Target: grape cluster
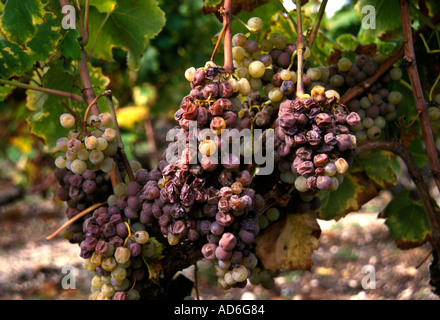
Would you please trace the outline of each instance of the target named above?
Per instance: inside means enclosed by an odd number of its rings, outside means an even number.
[[[348,169],[352,153],[356,146],[356,137],[351,132],[348,126],[358,125],[361,117],[355,112],[350,112],[342,105],[338,104],[338,98],[327,91],[322,87],[315,87],[312,91],[312,98],[285,99],[280,106],[276,126],[276,138],[275,146],[280,157],[290,163],[290,178],[284,177],[285,181],[291,182],[299,192],[322,190],[336,190],[339,185],[338,175],[344,174]]]
[[[57,140],[56,145],[57,150],[66,154],[58,156],[55,160],[55,164],[57,168],[66,168],[76,174],[82,175],[87,169],[100,170],[107,173],[113,171],[115,167],[115,162],[113,159],[118,149],[117,138],[117,131],[113,128],[109,127],[112,123],[112,117],[108,112],[90,116],[86,124],[77,123],[75,117],[69,113],[65,113],[60,116],[60,122],[63,127],[69,129],[75,126],[87,126],[93,131],[75,129],[71,129],[67,137],[63,137]]]
[[[55,176],[59,184],[56,193],[56,197],[67,204],[66,215],[68,219],[71,219],[94,204],[100,202],[104,202],[112,192],[112,186],[107,174],[100,170],[95,170],[87,169],[81,174],[74,173],[66,168],[59,168],[55,170]],[[79,219],[69,226],[66,230],[63,235],[68,240],[73,243],[81,243],[85,238],[82,226],[83,219]]]
[[[365,91],[362,95],[347,102],[347,107],[350,111],[358,113],[361,118],[361,122],[355,126],[349,128],[355,133],[358,143],[362,143],[369,140],[377,140],[382,137],[382,134],[388,122],[393,121],[397,115],[396,109],[402,101],[403,97],[401,93],[395,90],[391,91],[389,89],[391,81],[399,81],[402,77],[402,73],[401,69],[397,67],[392,67],[388,73],[383,76]],[[357,55],[354,63],[349,59],[345,57],[339,59],[338,64],[328,66],[329,78],[327,83],[320,83],[328,90],[335,90],[341,95],[351,88],[356,85],[361,85],[369,77],[375,74],[384,59],[383,55],[378,53],[375,57],[371,58],[364,54]]]

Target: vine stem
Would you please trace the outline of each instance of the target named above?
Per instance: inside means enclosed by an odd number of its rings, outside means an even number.
[[[437,153],[427,109],[429,108],[424,97],[416,62],[416,58],[414,48],[409,7],[409,1],[399,0],[402,23],[402,28],[404,41],[403,45],[404,51],[404,55],[403,59],[406,65],[407,70],[412,88],[415,102],[415,107],[420,115],[419,118],[421,124],[421,128],[431,170],[433,177],[438,189],[440,190],[440,161]]]
[[[395,140],[393,141],[371,141],[359,146],[355,153],[355,157],[362,153],[374,150],[387,150],[399,156],[403,160],[412,179],[416,187],[421,200],[422,200],[430,224],[431,232],[431,244],[436,251],[440,253],[440,222],[436,212],[434,203],[430,195],[422,173],[420,169],[415,162],[411,154],[399,141]]]
[[[319,27],[320,25],[325,12],[325,10],[328,0],[323,0],[320,6],[317,17],[315,21],[311,32],[308,38],[307,44],[311,51],[314,42],[317,36],[318,30],[319,32]]]
[[[304,94],[303,74],[304,54],[304,39],[302,27],[301,4],[301,0],[296,0],[297,20],[297,77],[297,87],[296,96],[298,97]]]
[[[79,213],[74,217],[70,219],[66,222],[54,232],[45,239],[48,241],[52,239],[62,231],[76,221],[95,209],[107,204],[107,200],[106,202],[97,203],[93,205]]]
[[[225,29],[224,34],[224,69],[228,72],[233,73],[234,71],[233,59],[232,50],[232,31],[231,27],[232,23],[232,0],[224,0],[223,25]]]
[[[0,79],[0,84],[13,86],[16,87],[31,90],[37,91],[45,93],[59,96],[69,98],[76,101],[80,102],[84,102],[84,100],[81,96],[71,93],[42,87],[25,84],[19,82]]]

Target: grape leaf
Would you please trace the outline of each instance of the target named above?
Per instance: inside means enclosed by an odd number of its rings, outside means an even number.
[[[389,230],[392,237],[395,241],[397,246],[402,249],[407,249],[417,247],[426,242],[430,234],[430,226],[421,200],[415,201],[410,198],[410,191],[407,190],[403,193],[394,197],[381,214],[380,217],[386,219],[385,223]],[[437,214],[439,210],[437,209]]]
[[[346,33],[341,35],[336,38],[336,42],[343,48],[347,51],[352,51],[356,49],[356,48],[360,43],[359,39],[358,39],[354,36],[352,34],[348,34]]]
[[[386,188],[395,185],[397,181],[396,176],[393,170],[392,165],[392,160],[393,156],[392,153],[384,150],[373,150],[367,154],[358,156],[355,160],[356,164],[360,166],[365,172],[371,180],[375,182],[379,187]]]
[[[8,0],[5,4],[1,18],[1,28],[6,38],[9,41],[16,44],[26,44],[37,35],[37,25],[43,23],[43,18],[45,14],[44,7],[42,1],[36,0]]]
[[[314,250],[318,249],[321,230],[314,214],[309,213],[307,214],[288,214],[286,218],[277,222],[271,226],[255,240],[256,246],[256,253],[265,268],[275,273],[281,270],[291,271],[294,270],[309,270],[313,266],[313,262],[311,258]]]
[[[62,55],[66,57],[67,58],[77,61],[81,60],[81,47],[78,42],[78,37],[80,36],[79,32],[75,29],[70,29],[66,31],[66,32],[58,47]]]
[[[97,33],[106,17],[106,13],[100,13],[95,7],[90,7],[89,25],[90,33],[90,39],[86,49],[89,50],[93,47],[93,56],[104,61],[113,61],[112,49],[115,47],[120,47],[128,52],[127,59],[129,69],[135,69],[139,68],[141,57],[147,47],[149,40],[155,37],[161,30],[165,23],[165,17],[164,13],[158,6],[156,0],[139,0],[135,2],[128,0],[118,0],[116,8],[111,13],[98,35]]]
[[[114,10],[117,4],[117,1],[115,0],[95,0],[89,5],[92,5],[97,8],[99,12],[110,12]]]
[[[363,22],[364,19],[368,20],[368,16],[375,20],[375,27],[373,28],[361,27],[360,32],[366,37],[373,37],[378,38],[381,36],[385,35],[394,37],[401,34],[401,21],[399,5],[398,1],[380,0],[359,0],[355,6],[358,16],[360,16]],[[366,9],[374,9],[374,12],[372,12]],[[364,13],[361,11],[364,9]]]
[[[4,38],[0,39],[0,77],[6,79],[15,76],[19,76],[30,70],[32,68],[36,61],[47,61],[56,51],[56,45],[61,36],[60,31],[61,28],[56,17],[53,13],[48,12],[45,16],[45,22],[37,26],[37,32],[34,38],[27,43],[27,48],[24,49],[20,46],[10,42]]]
[[[321,191],[319,194],[322,204],[319,210],[319,218],[326,220],[336,219],[337,220],[349,212],[358,210],[360,206],[357,200],[356,201],[357,196],[365,191],[365,186],[361,185],[358,178],[351,173],[347,173],[344,178],[338,189],[334,191]]]
[[[0,88],[0,101],[4,101],[7,97],[12,91],[14,87],[7,85],[1,85]]]

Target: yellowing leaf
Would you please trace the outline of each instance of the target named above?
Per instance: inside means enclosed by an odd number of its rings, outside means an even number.
[[[142,106],[128,106],[126,107],[117,109],[116,112],[117,119],[119,127],[125,129],[132,129],[134,125],[140,122],[144,121],[144,120],[148,113],[148,109],[146,107]]]
[[[311,213],[305,214],[290,214],[284,219],[270,226],[261,236],[256,238],[256,253],[265,268],[275,273],[281,270],[291,271],[294,270],[308,270],[313,266],[312,255],[314,250],[318,249],[319,243],[319,238],[321,230],[315,215]]]

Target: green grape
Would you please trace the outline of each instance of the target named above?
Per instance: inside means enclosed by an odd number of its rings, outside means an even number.
[[[101,276],[97,275],[96,275],[92,278],[91,283],[91,285],[99,290],[100,290],[104,283],[102,281]]]
[[[374,125],[380,129],[381,129],[385,128],[386,124],[386,120],[383,116],[379,116],[374,119]]]
[[[266,216],[269,221],[276,221],[278,220],[280,216],[280,212],[278,208],[272,207],[266,211]]]
[[[287,39],[285,36],[278,34],[274,33],[270,35],[272,39],[274,47],[280,50],[284,50],[287,44]],[[276,35],[278,36],[275,36]]]
[[[217,263],[214,267],[214,272],[217,277],[224,277],[225,273],[226,275],[227,269],[221,268]]]
[[[310,56],[311,55],[311,51],[309,47],[305,47],[304,53],[303,57],[305,57],[303,58],[307,60]]]
[[[342,87],[344,84],[344,78],[343,76],[339,74],[334,74],[330,79],[330,85],[336,88]]]
[[[438,94],[437,94],[435,98],[435,102],[439,105],[440,105],[440,93]]]
[[[430,120],[433,121],[438,121],[436,120],[440,119],[440,109],[437,107],[429,107],[428,110],[428,115]]]
[[[87,125],[88,124],[96,128],[98,128],[101,124],[100,120],[98,115],[90,115],[87,121]]]
[[[96,149],[91,151],[90,150],[89,157],[89,161],[93,164],[98,165],[102,163],[105,157],[104,153],[101,151]]]
[[[103,126],[107,126],[111,125],[113,121],[113,117],[112,116],[110,113],[105,112],[100,114],[99,113],[99,118]]]
[[[106,128],[102,136],[104,138],[109,142],[115,141],[117,137],[117,131],[115,129],[111,128]]]
[[[270,39],[263,39],[260,45],[261,51],[265,52],[269,52],[273,48],[274,44],[272,40]]]
[[[290,170],[289,170],[282,173],[281,173],[280,177],[281,181],[290,184],[294,184],[296,179],[296,175]]]
[[[262,61],[256,60],[258,61],[254,61],[249,65],[248,69],[249,75],[255,78],[259,78],[259,77],[263,76],[263,75],[265,71],[265,67]]]
[[[260,215],[258,218],[258,222],[260,229],[264,229],[268,227],[269,223],[269,221],[265,215]]]
[[[248,277],[249,276],[249,272],[247,268],[243,265],[241,265],[234,268],[233,269],[231,273],[232,278],[237,282],[241,282],[245,281]]]
[[[291,71],[286,69],[284,69],[280,72],[280,76],[281,80],[285,81],[290,80],[291,80],[292,76],[293,75]]]
[[[69,139],[65,137],[64,137],[57,140],[56,145],[57,150],[61,151],[62,152],[66,152],[68,150],[67,146]]]
[[[359,101],[362,109],[367,109],[371,107],[372,103],[371,102],[367,96],[362,97]]]
[[[135,234],[135,241],[140,244],[144,244],[148,242],[149,238],[149,233],[146,231],[136,231]]]
[[[113,271],[117,266],[117,263],[114,257],[110,256],[109,256],[102,259],[101,266],[103,269],[109,272]]]
[[[245,49],[243,47],[239,46],[236,46],[232,48],[232,53],[233,59],[237,61],[241,61],[246,55]]]
[[[237,282],[232,276],[232,271],[228,271],[224,276],[224,281],[225,279],[226,284],[231,286],[237,283]]]
[[[329,190],[332,191],[334,191],[338,189],[339,187],[339,181],[336,177],[332,176],[334,177],[331,177],[331,185]]]
[[[118,264],[124,264],[129,261],[131,254],[130,249],[126,248],[127,247],[119,246],[121,247],[117,247],[114,254],[115,259]]]
[[[85,147],[90,150],[96,149],[98,146],[98,138],[92,135],[85,138],[84,143]]]
[[[391,91],[388,96],[388,102],[394,105],[397,105],[401,103],[403,99],[403,95],[400,92],[396,91]]]
[[[262,87],[263,85],[261,79],[262,78],[255,78],[251,77],[249,80],[251,90],[255,91],[259,91]]]
[[[330,162],[328,162],[328,163],[324,165],[324,171],[326,175],[330,176],[334,176],[336,174],[337,170],[337,169],[334,163]]]
[[[399,81],[402,77],[402,70],[400,68],[394,67],[389,72],[390,78],[395,81]]]
[[[260,31],[263,27],[263,21],[261,18],[257,17],[252,17],[248,20],[247,25],[249,27],[251,32],[256,32]]]
[[[352,62],[347,58],[344,57],[339,60],[337,65],[340,72],[345,72],[349,71],[352,66]]]
[[[248,80],[249,79],[243,78],[238,81],[239,87],[239,93],[243,96],[247,96],[249,94],[250,90],[250,84]]]
[[[367,135],[368,139],[373,140],[378,140],[380,138],[381,134],[381,129],[375,126],[371,126],[367,131]]]
[[[321,72],[321,78],[318,80],[325,82],[327,82],[329,75],[329,71],[328,67],[322,66],[320,66],[318,67]]]
[[[127,195],[126,189],[127,185],[125,183],[121,182],[117,184],[116,184],[113,189],[114,190],[114,194],[116,197],[120,197],[124,195]]]
[[[303,176],[298,176],[295,181],[295,187],[298,191],[302,192],[306,192],[308,189],[308,187],[306,185],[306,178]]]
[[[118,150],[118,145],[116,141],[112,141],[114,142],[109,142],[107,147],[108,148],[103,151],[106,156],[112,156],[116,154]]]
[[[167,239],[169,244],[172,245],[177,245],[180,241],[180,237],[173,235],[175,234],[169,233],[168,232]]]
[[[82,149],[77,152],[77,158],[81,160],[86,161],[89,159],[89,153],[86,149]]]
[[[239,46],[244,48],[247,42],[247,36],[242,33],[236,33],[232,38],[232,42],[233,46]]]
[[[115,290],[118,291],[125,291],[130,288],[130,283],[128,279],[126,278],[125,278],[119,282],[121,283],[117,285],[114,285]]]
[[[66,167],[66,161],[65,157],[61,156],[58,156],[55,160],[55,165],[56,167],[61,169]]]
[[[372,127],[373,125],[374,127],[374,119],[370,117],[367,117],[362,120],[362,124],[365,129],[368,129]]]
[[[365,131],[359,131],[355,133],[356,137],[356,138],[358,142],[358,143],[362,143],[368,140],[368,139],[367,135]]]
[[[107,140],[101,137],[99,137],[98,139],[97,137],[98,146],[97,144],[97,149],[101,151],[103,151],[107,149],[109,144]]]
[[[76,174],[82,174],[86,171],[87,167],[87,163],[85,161],[78,159],[74,159],[76,160],[73,160],[70,166],[71,171]]]
[[[69,113],[65,113],[60,116],[60,123],[62,127],[67,128],[72,128],[75,124],[75,120],[74,116]]]
[[[276,102],[281,101],[284,95],[280,88],[276,87],[274,87],[274,88],[270,90],[268,94],[268,98],[273,102]]]
[[[100,166],[99,166],[102,171],[108,173],[113,171],[116,167],[116,165],[113,159],[108,157],[106,157],[100,164]]]
[[[155,243],[151,241],[148,241],[146,244],[142,245],[142,255],[146,257],[146,258],[150,258],[154,256],[156,253],[157,248]]]
[[[314,81],[320,80],[321,76],[321,70],[318,68],[310,68],[307,70],[307,74],[313,82]]]

